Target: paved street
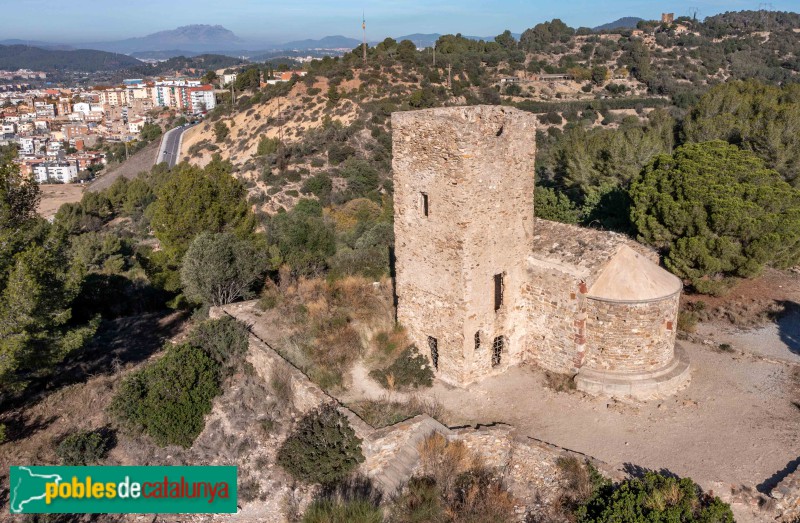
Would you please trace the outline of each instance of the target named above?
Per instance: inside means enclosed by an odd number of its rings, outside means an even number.
[[[156,160],[156,164],[164,162],[168,163],[169,167],[173,167],[178,163],[180,154],[180,137],[189,127],[180,126],[169,131],[162,137],[161,145]]]

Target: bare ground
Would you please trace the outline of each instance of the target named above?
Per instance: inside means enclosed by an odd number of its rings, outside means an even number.
[[[41,199],[37,211],[42,217],[47,218],[53,217],[61,206],[66,203],[73,203],[81,200],[85,185],[77,184],[40,184],[41,194]]]

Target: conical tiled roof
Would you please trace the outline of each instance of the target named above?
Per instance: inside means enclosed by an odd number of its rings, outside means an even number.
[[[672,295],[681,290],[682,282],[675,276],[660,267],[641,254],[623,244],[606,265],[588,292],[588,297],[602,300],[628,302],[636,302],[658,300]]]

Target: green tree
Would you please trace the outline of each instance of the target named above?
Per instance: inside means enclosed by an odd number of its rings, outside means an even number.
[[[321,205],[317,200],[302,200],[288,213],[279,213],[272,218],[268,231],[269,243],[277,249],[281,260],[286,262],[295,272],[307,274],[314,273],[326,267],[328,258],[336,253],[336,240],[333,228],[323,217]]]
[[[230,131],[228,127],[224,121],[220,120],[215,123],[214,127],[215,141],[218,143],[223,142],[228,136]]]
[[[754,80],[729,82],[716,86],[703,95],[684,121],[683,130],[687,141],[698,142],[720,139],[754,152],[771,168],[781,173],[785,179],[794,185],[800,184],[800,100],[800,85],[790,84],[782,88],[765,85]]]
[[[640,239],[666,251],[666,266],[678,276],[689,278],[700,292],[713,290],[715,280],[729,276],[749,277],[757,274],[766,265],[785,267],[796,264],[800,258],[800,190],[793,188],[775,171],[768,169],[754,153],[720,141],[680,146],[672,156],[660,155],[646,167],[630,189],[632,201],[631,219],[638,231]]]
[[[551,188],[536,186],[534,193],[534,208],[535,216],[542,219],[571,224],[577,224],[580,217],[580,212],[575,205],[566,195]]]
[[[34,215],[40,195],[38,187],[32,180],[20,175],[11,155],[0,156],[0,257],[0,396],[21,389],[30,378],[46,374],[69,353],[81,347],[96,332],[97,320],[85,325],[72,325],[72,303],[78,291],[80,280],[78,272],[71,270],[68,252],[69,244],[63,230]]]
[[[263,257],[250,239],[241,239],[229,232],[217,233],[202,232],[194,238],[183,258],[181,277],[185,295],[191,300],[211,306],[221,306],[243,298],[250,298],[253,294],[252,286],[264,271]]]
[[[155,235],[160,241],[162,247],[172,262],[178,263],[194,237],[201,232],[215,233],[229,231],[240,237],[246,237],[254,231],[255,222],[246,200],[246,190],[240,181],[231,176],[231,165],[217,156],[203,169],[183,163],[165,179],[157,189],[155,202],[153,206],[151,224]]]
[[[151,142],[157,139],[161,136],[162,132],[162,128],[157,124],[146,122],[142,127],[139,137],[142,141],[147,142]]]
[[[361,441],[350,426],[346,417],[339,412],[334,404],[325,404],[306,415],[278,450],[277,462],[298,480],[310,483],[333,484],[349,475],[364,459],[361,449]]]

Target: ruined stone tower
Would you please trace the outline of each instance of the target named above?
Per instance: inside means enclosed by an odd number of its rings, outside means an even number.
[[[527,361],[553,372],[572,375],[579,389],[594,393],[643,397],[672,393],[687,383],[691,372],[684,353],[674,345],[682,281],[660,267],[658,254],[623,235],[533,218],[535,139],[535,115],[499,106],[445,108],[392,114],[397,313],[411,340],[431,361],[439,379],[461,386]]]
[[[440,379],[462,385],[489,374],[499,372],[524,360],[526,316],[519,293],[527,277],[527,260],[533,248],[533,208],[535,144],[535,115],[504,107],[483,106],[443,108],[393,114],[396,276],[398,321],[407,328],[410,338],[431,360]]]

